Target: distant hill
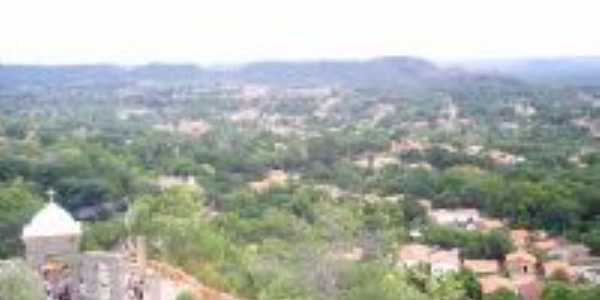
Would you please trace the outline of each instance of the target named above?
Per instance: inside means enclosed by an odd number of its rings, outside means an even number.
[[[101,85],[116,85],[138,80],[183,81],[192,81],[208,83],[221,82],[249,82],[289,86],[312,85],[339,85],[363,88],[375,87],[386,88],[446,89],[470,83],[492,82],[504,84],[514,84],[518,82],[508,77],[480,72],[468,72],[457,68],[451,69],[442,68],[426,60],[412,57],[397,56],[399,57],[385,57],[368,60],[337,60],[282,62],[257,62],[225,70],[219,70],[190,65],[153,64],[127,68],[109,65],[61,66],[36,66],[0,65],[0,86],[24,84],[36,84],[60,86],[84,85],[88,84]]]
[[[470,70],[489,72],[498,72],[510,76],[514,76],[523,80],[538,83],[561,84],[576,85],[580,86],[589,85],[600,85],[600,57],[567,57],[563,58],[529,59],[495,60],[473,61],[458,64]]]

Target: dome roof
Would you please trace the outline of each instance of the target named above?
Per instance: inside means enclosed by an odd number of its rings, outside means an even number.
[[[81,224],[73,219],[73,217],[64,209],[54,202],[50,202],[32,218],[29,224],[26,225],[23,230],[22,237],[24,239],[35,237],[68,236],[69,235],[81,235]]]

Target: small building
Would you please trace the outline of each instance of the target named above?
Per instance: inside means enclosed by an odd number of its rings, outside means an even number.
[[[279,170],[270,170],[267,174],[263,180],[253,182],[249,183],[250,188],[255,192],[260,193],[265,191],[274,186],[280,186],[284,185],[288,182],[289,178],[288,174],[283,171]]]
[[[482,294],[486,295],[491,294],[503,289],[517,293],[517,291],[512,281],[505,277],[502,277],[498,275],[490,275],[488,276],[484,276],[479,278],[479,283],[481,287]]]
[[[509,153],[498,150],[491,150],[488,154],[489,159],[495,164],[498,165],[513,165],[524,162],[525,158],[521,156],[514,155]]]
[[[211,128],[210,124],[202,120],[188,121],[190,120],[180,120],[176,128],[176,131],[187,136],[195,138],[199,137],[207,133]]]
[[[481,217],[477,225],[479,229],[480,230],[484,232],[488,232],[490,231],[499,229],[504,228],[505,225],[504,222],[498,219],[493,218],[489,218]]]
[[[508,254],[505,261],[506,268],[511,275],[514,276],[531,275],[536,273],[536,265],[537,261],[536,257],[532,255],[523,249],[518,250]]]
[[[547,252],[548,257],[561,260],[566,261],[572,264],[577,264],[578,262],[587,260],[590,256],[590,248],[582,244],[566,244],[551,250]]]
[[[494,260],[464,260],[463,265],[465,269],[469,270],[478,275],[491,275],[499,273],[500,269],[499,261]]]
[[[542,267],[544,272],[544,276],[547,278],[553,278],[557,276],[566,276],[566,280],[573,281],[577,278],[575,272],[571,269],[571,265],[564,261],[556,260],[552,260],[547,262],[543,263]]]
[[[457,249],[446,250],[440,249],[434,249],[426,245],[420,244],[409,244],[401,247],[398,254],[399,260],[397,264],[399,266],[411,268],[420,265],[429,265],[431,268],[431,273],[433,276],[437,276],[451,272],[458,272],[460,269],[460,263],[459,250]]]
[[[464,151],[467,155],[474,156],[479,155],[482,151],[484,147],[480,145],[471,145],[467,147],[466,147]]]
[[[543,286],[537,279],[534,275],[527,275],[523,276],[519,276],[513,279],[514,285],[521,299],[526,300],[536,300],[540,299],[543,291]]]
[[[354,164],[359,167],[365,169],[380,170],[387,166],[396,166],[400,165],[400,160],[396,157],[383,154],[375,154],[377,155],[372,155],[365,157],[363,157],[357,160],[353,161]]]
[[[429,263],[429,254],[433,251],[431,247],[421,244],[408,244],[401,247],[398,253],[398,258],[399,260],[397,265],[411,268],[412,267],[422,264],[426,264]]]
[[[528,230],[522,229],[518,229],[516,230],[511,230],[510,235],[511,239],[513,243],[516,247],[521,248],[525,247],[529,244],[530,240],[530,235]]]
[[[332,251],[329,253],[330,257],[334,258],[335,259],[349,261],[360,261],[365,256],[364,249],[360,247],[353,247],[350,249],[341,249]]]
[[[194,176],[189,175],[187,176],[160,176],[156,181],[156,183],[161,190],[166,190],[175,187],[181,186],[185,186],[190,187],[194,189],[199,189],[199,185],[198,185]]]
[[[451,226],[471,230],[476,230],[481,217],[479,211],[476,209],[433,209],[429,214],[430,219],[435,223],[439,225]]]
[[[425,143],[417,140],[406,139],[398,141],[394,141],[391,143],[390,150],[393,153],[405,153],[413,151],[417,151],[419,152],[424,151],[430,148],[430,147],[429,143]]]
[[[545,253],[559,249],[562,245],[562,241],[560,239],[556,238],[548,238],[546,239],[537,241],[532,244],[533,248],[537,250],[541,251]]]
[[[460,269],[461,264],[460,263],[459,250],[455,248],[451,250],[439,250],[435,251],[430,254],[429,261],[431,265],[431,272],[433,276],[438,276],[449,273],[458,272]]]
[[[572,265],[571,269],[575,275],[575,277],[579,279],[579,278],[596,285],[600,285],[600,261],[596,264],[591,264],[591,263],[573,266]]]

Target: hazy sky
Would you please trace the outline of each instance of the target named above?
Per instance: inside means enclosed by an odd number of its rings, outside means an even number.
[[[547,0],[416,0],[412,1],[392,0],[385,1],[373,0],[360,1],[342,0],[215,0],[211,1],[155,0],[0,0],[0,63],[41,63],[50,64],[106,62],[128,64],[163,62],[227,63],[272,59],[363,58],[383,55],[413,55],[442,60],[478,58],[585,55],[600,55],[600,2],[572,0],[557,1]]]

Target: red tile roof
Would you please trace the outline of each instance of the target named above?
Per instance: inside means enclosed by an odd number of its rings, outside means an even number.
[[[464,263],[464,268],[473,271],[474,273],[483,274],[488,274],[497,273],[499,270],[499,263],[495,260],[465,260]]]
[[[513,283],[508,278],[502,277],[498,275],[492,275],[479,278],[479,282],[481,287],[482,294],[490,294],[495,292],[501,289],[506,289],[512,291],[516,291]]]
[[[517,250],[517,251],[510,253],[506,256],[506,261],[507,263],[520,262],[535,264],[537,261],[536,257],[532,255],[526,251],[521,249]]]
[[[541,283],[536,280],[535,276],[519,276],[513,280],[514,283],[517,289],[519,294],[523,300],[536,300],[540,299],[543,288]]]

